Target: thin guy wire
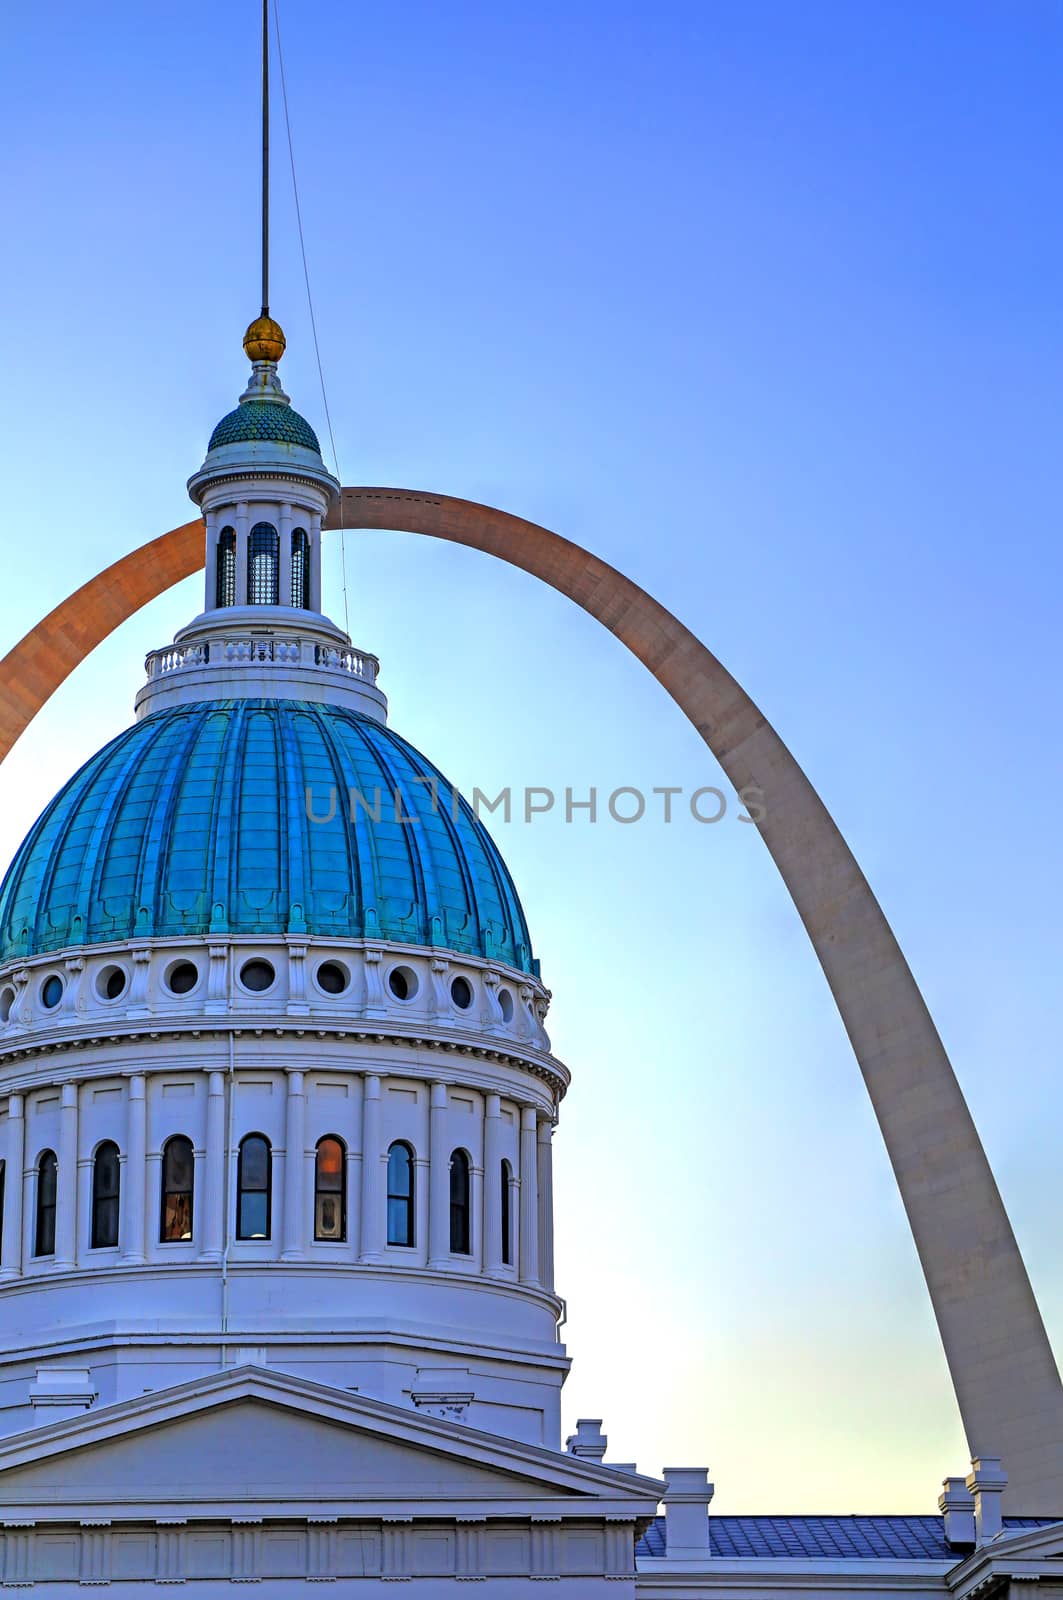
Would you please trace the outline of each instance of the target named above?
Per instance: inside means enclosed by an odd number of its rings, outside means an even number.
[[[278,0],[273,0],[274,30],[276,42],[295,207],[305,287],[315,353],[324,410],[330,441],[335,474],[341,483],[338,454],[328,400],[310,282],[292,138],[278,10]],[[345,629],[350,634],[345,529],[343,523],[343,505],[341,496],[340,512],[341,560]]]

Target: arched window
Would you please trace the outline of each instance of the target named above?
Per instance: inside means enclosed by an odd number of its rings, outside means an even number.
[[[254,605],[277,605],[279,600],[279,536],[275,527],[271,523],[259,522],[251,529],[248,551],[248,584],[247,603]]]
[[[234,527],[226,526],[221,531],[218,539],[216,559],[216,605],[219,609],[236,605],[236,536]]]
[[[342,1141],[333,1135],[320,1139],[316,1148],[315,1173],[315,1220],[314,1239],[324,1241],[344,1241],[346,1237],[346,1150]]]
[[[116,1143],[107,1140],[99,1146],[94,1157],[93,1170],[91,1226],[91,1248],[113,1247],[118,1245],[119,1226],[120,1153]]]
[[[471,1253],[470,1220],[470,1161],[466,1151],[459,1149],[453,1152],[450,1161],[450,1249],[452,1253],[467,1254]]]
[[[307,532],[301,528],[295,528],[292,535],[292,605],[297,608],[310,609],[310,546]]]
[[[162,1192],[160,1234],[160,1242],[190,1241],[193,1237],[194,1191],[194,1151],[191,1141],[183,1136],[174,1136],[167,1141],[163,1148],[162,1163]]]
[[[271,1148],[268,1140],[258,1133],[245,1136],[239,1147],[237,1179],[237,1239],[267,1240],[271,1235]],[[298,1157],[293,1151],[293,1159]]]
[[[57,1184],[57,1159],[53,1151],[45,1150],[38,1159],[37,1174],[35,1243],[34,1254],[39,1257],[52,1256],[55,1252]]]
[[[412,1149],[405,1142],[398,1142],[389,1147],[387,1168],[387,1241],[389,1245],[413,1246],[415,1242],[415,1211],[414,1158]]]
[[[512,1263],[512,1223],[511,1200],[512,1168],[508,1160],[502,1160],[500,1170],[501,1204],[502,1263],[508,1265]]]

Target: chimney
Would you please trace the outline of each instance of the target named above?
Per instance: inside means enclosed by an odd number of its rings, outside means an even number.
[[[945,1542],[954,1548],[964,1547],[969,1548],[975,1545],[975,1500],[966,1487],[965,1480],[959,1477],[949,1477],[944,1480],[942,1493],[939,1497],[938,1504],[943,1516],[943,1531]]]
[[[602,1432],[602,1419],[585,1419],[577,1419],[576,1433],[566,1439],[566,1450],[577,1457],[602,1464],[607,1449],[608,1439]]]
[[[664,1468],[664,1474],[667,1484],[663,1500],[666,1511],[666,1551],[668,1559],[683,1560],[704,1560],[710,1556],[710,1543],[708,1510],[715,1488],[708,1480],[708,1468]]]
[[[974,1497],[975,1543],[982,1547],[1003,1532],[1002,1496],[1008,1482],[1008,1474],[1003,1470],[1000,1458],[978,1457],[972,1459],[972,1470],[965,1480],[967,1489]]]

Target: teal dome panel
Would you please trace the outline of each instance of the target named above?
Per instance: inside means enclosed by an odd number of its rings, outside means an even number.
[[[23,842],[0,888],[0,963],[84,945],[151,937],[300,934],[391,940],[492,959],[537,974],[524,915],[512,879],[486,829],[432,764],[387,727],[348,709],[293,701],[223,700],[169,709],[137,723],[106,746],[67,783]]]
[[[249,399],[243,402],[220,420],[209,440],[208,451],[235,443],[264,441],[298,445],[320,454],[320,445],[314,429],[301,415],[286,405]]]

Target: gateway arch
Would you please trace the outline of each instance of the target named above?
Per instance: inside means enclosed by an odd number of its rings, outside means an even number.
[[[923,1268],[972,1457],[1001,1456],[1010,1479],[1005,1506],[1017,1514],[1063,1517],[1063,1387],[1027,1272],[976,1128],[931,1017],[888,922],[839,830],[797,761],[750,697],[696,637],[639,586],[575,543],[514,515],[461,499],[399,489],[345,488],[327,526],[420,533],[483,550],[547,582],[602,623],[650,670],[686,715],[738,791],[754,785],[763,792],[764,817],[756,824],[801,917],[826,976],[871,1097]],[[107,568],[42,620],[0,663],[0,761],[57,687],[97,644],[139,608],[203,566],[204,524],[197,519],[155,539]]]

